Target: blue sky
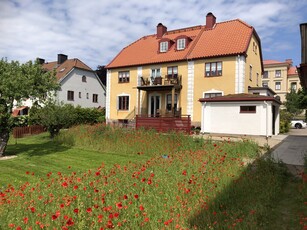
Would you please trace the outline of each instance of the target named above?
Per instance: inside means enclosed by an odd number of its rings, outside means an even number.
[[[301,45],[299,23],[307,23],[307,0],[193,0],[152,0],[148,1],[132,0],[33,0],[0,0],[0,57],[23,62],[34,60],[38,57],[43,58],[48,62],[57,60],[57,53],[67,54],[69,58],[78,58],[94,69],[99,65],[106,65],[116,56],[121,49],[143,36],[156,33],[156,25],[161,22],[170,30],[205,24],[205,17],[208,12],[212,12],[216,17],[218,22],[239,18],[255,28],[262,42],[263,58],[281,61],[288,59],[293,59],[294,65],[299,65],[301,61]]]

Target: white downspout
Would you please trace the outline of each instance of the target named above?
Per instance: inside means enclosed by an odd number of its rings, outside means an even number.
[[[268,104],[265,100],[264,103],[266,106],[266,138],[268,141]]]

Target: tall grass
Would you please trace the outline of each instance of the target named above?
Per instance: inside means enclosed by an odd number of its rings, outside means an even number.
[[[227,140],[216,142],[210,140],[196,139],[178,134],[158,134],[154,132],[141,130],[122,130],[105,127],[98,127],[80,126],[65,132],[56,140],[64,144],[84,149],[94,149],[104,152],[110,151],[114,154],[125,154],[128,158],[132,154],[143,154],[148,156],[146,161],[137,163],[133,162],[124,165],[116,164],[111,169],[107,169],[103,164],[94,170],[89,170],[83,173],[78,172],[72,165],[72,174],[51,173],[35,183],[26,182],[19,187],[11,186],[0,193],[0,229],[113,229],[226,229],[230,228],[243,229],[265,229],[266,224],[271,220],[269,214],[273,204],[277,200],[287,176],[284,167],[269,160],[256,160],[253,165],[246,164],[244,158],[256,158],[258,154],[258,148],[254,143],[247,141],[231,142]]]

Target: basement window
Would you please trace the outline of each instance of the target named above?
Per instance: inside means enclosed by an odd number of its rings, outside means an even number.
[[[256,106],[240,106],[240,113],[256,113]]]

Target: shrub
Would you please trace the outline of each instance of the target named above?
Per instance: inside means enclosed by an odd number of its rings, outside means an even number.
[[[293,116],[293,115],[285,110],[280,110],[280,133],[285,133],[289,132],[290,126],[290,122]]]

